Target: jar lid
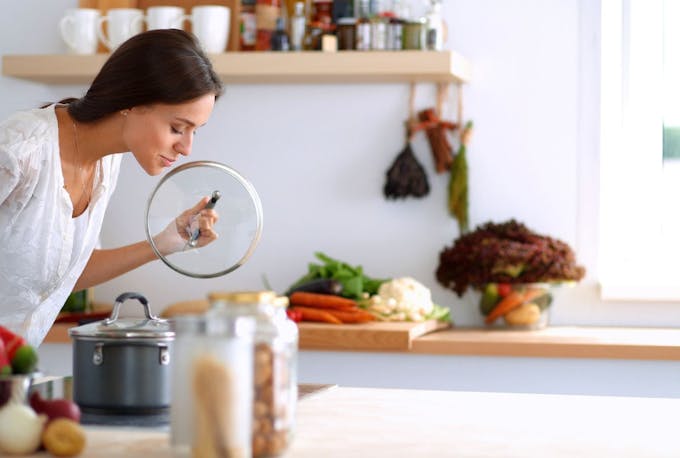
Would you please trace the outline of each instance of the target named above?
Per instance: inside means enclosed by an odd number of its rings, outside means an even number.
[[[211,303],[216,302],[226,302],[239,304],[258,303],[272,303],[277,297],[276,292],[267,290],[265,291],[216,291],[208,293],[208,298]]]
[[[262,304],[286,308],[289,304],[288,296],[279,296],[273,291],[266,291],[236,291],[230,292],[216,291],[208,293],[208,298],[210,303],[213,308],[223,308],[229,304],[239,306],[256,306]]]
[[[69,335],[75,338],[117,340],[137,339],[146,340],[172,340],[175,334],[166,320],[160,319],[151,314],[147,299],[139,293],[123,293],[117,298],[109,318],[69,329]],[[118,316],[120,307],[126,299],[137,299],[144,307],[145,318],[135,318],[119,319]]]

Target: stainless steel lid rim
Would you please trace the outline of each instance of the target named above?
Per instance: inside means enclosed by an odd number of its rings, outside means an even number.
[[[147,345],[162,344],[172,343],[175,339],[173,332],[161,336],[144,334],[143,333],[137,334],[132,333],[126,334],[122,334],[113,336],[107,333],[99,334],[85,334],[81,335],[77,334],[70,334],[76,341],[103,342],[125,346],[136,343]]]

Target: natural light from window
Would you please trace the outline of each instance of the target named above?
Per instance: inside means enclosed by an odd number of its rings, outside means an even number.
[[[600,245],[600,278],[603,299],[658,300],[680,300],[680,154],[680,22],[680,0],[602,0],[601,92]]]

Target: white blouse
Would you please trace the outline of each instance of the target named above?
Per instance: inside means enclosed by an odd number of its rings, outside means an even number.
[[[29,344],[38,347],[49,330],[83,270],[97,243],[106,208],[115,187],[119,171],[121,154],[107,155],[101,161],[88,209],[77,219],[72,218],[73,207],[68,193],[65,189],[60,157],[57,119],[54,105],[47,108],[19,112],[0,123],[0,324],[24,336]]]

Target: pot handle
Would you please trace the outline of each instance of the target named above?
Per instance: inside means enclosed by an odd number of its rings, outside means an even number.
[[[149,320],[160,322],[166,322],[151,314],[148,302],[148,300],[141,294],[133,292],[126,292],[117,297],[110,316],[103,321],[103,325],[106,326],[113,324],[118,319],[119,309],[123,302],[129,299],[136,299],[143,305],[144,309],[145,317]]]

